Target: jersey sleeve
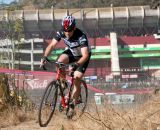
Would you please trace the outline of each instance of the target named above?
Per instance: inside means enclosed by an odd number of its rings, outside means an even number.
[[[58,31],[54,37],[55,40],[60,41],[62,36],[61,37],[61,33]]]
[[[79,38],[79,42],[81,46],[82,47],[87,47],[88,45],[88,41],[85,35],[83,35]]]

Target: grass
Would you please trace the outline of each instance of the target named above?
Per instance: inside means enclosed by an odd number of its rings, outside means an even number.
[[[160,125],[159,121],[160,119],[160,95],[152,95],[149,100],[143,103],[143,104],[133,108],[131,106],[129,109],[125,109],[122,107],[116,107],[112,105],[107,104],[107,103],[102,106],[97,106],[94,102],[94,101],[89,105],[88,106],[87,110],[81,118],[76,120],[67,120],[63,114],[56,112],[52,120],[46,129],[47,130],[53,129],[58,130],[156,130]],[[25,111],[22,109],[15,107],[8,107],[2,112],[1,110],[0,115],[0,128],[2,128],[12,126],[13,130],[17,128],[24,125],[29,121],[31,121],[31,123],[28,127],[32,130],[43,129],[39,127],[38,123],[36,123],[37,117],[37,110]]]
[[[30,111],[30,112],[28,111],[27,113],[21,109],[17,107],[13,107],[7,106],[5,110],[1,111],[0,112],[0,128],[4,128],[13,125],[11,126],[15,126],[21,123],[31,120],[35,120],[36,115],[34,111]]]

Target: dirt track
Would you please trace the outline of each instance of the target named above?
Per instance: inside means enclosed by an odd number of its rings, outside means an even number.
[[[149,101],[145,103],[141,106],[136,109],[131,109],[127,111],[123,111],[116,109],[112,106],[103,106],[108,109],[102,109],[104,110],[100,112],[96,107],[91,107],[95,109],[94,110],[88,109],[88,112],[84,114],[81,118],[75,121],[66,119],[64,115],[59,113],[55,113],[54,117],[48,126],[44,128],[39,127],[38,123],[37,122],[37,112],[33,112],[28,114],[24,114],[23,112],[8,113],[1,113],[0,122],[1,130],[159,130],[158,127],[160,128],[160,96],[153,96]]]
[[[55,114],[53,119],[51,121],[47,127],[40,127],[37,121],[37,119],[31,119],[30,121],[26,121],[19,123],[18,122],[14,124],[13,121],[11,124],[13,125],[8,126],[5,128],[1,128],[1,130],[54,130],[52,129],[57,130],[85,130],[89,129],[90,125],[89,119],[87,122],[89,123],[86,123],[86,118],[84,115],[81,119],[75,120],[68,120],[65,116],[65,115],[58,113],[60,114]],[[98,124],[94,123],[95,127],[98,127]]]

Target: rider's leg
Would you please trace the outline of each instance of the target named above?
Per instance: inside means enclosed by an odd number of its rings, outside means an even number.
[[[63,62],[64,64],[68,64],[69,62],[69,58],[67,54],[61,54],[57,61],[59,62]],[[62,77],[66,77],[66,74],[64,70],[64,73],[61,73]]]
[[[63,90],[67,87],[66,84],[66,79],[65,81],[66,77],[66,71],[65,70],[61,72],[61,78],[62,76],[61,81],[62,88]],[[64,54],[60,55],[60,56],[57,61],[59,62],[63,62],[65,64],[69,63],[69,58],[67,54]]]
[[[73,100],[75,105],[76,105],[77,100],[79,97],[81,92],[81,88],[80,85],[82,77],[83,77],[86,70],[88,66],[90,58],[86,61],[86,62],[77,69],[74,73],[74,79],[75,77],[74,84],[74,89],[72,95]],[[91,57],[91,54],[90,55]]]
[[[76,71],[74,73],[74,84],[72,93],[71,98],[72,98],[72,102],[70,102],[70,108],[68,113],[68,117],[71,118],[74,116],[75,112],[75,110],[74,109],[78,98],[79,98],[81,91],[80,83],[82,82],[80,82],[84,74],[82,72]]]
[[[60,56],[57,61],[60,62],[62,62],[66,64],[69,63],[69,58],[67,54],[64,54],[60,55]]]
[[[82,72],[76,71],[74,73],[74,79],[75,77],[74,83],[74,87],[72,93],[72,97],[74,105],[76,105],[77,99],[79,98],[81,91],[81,87],[80,86],[81,80],[84,74]]]

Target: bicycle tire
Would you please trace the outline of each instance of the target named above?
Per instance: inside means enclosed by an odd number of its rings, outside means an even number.
[[[81,103],[77,105],[82,107],[81,112],[79,116],[79,117],[82,116],[82,115],[84,112],[86,108],[88,99],[88,89],[85,81],[81,80],[81,93],[82,99],[82,103]],[[83,92],[83,90],[84,90],[84,91]]]
[[[39,125],[42,127],[46,127],[49,123],[54,113],[57,101],[58,91],[58,85],[57,85],[55,80],[53,81],[51,81],[47,86],[42,97],[42,98],[39,109],[38,117]],[[43,107],[47,107],[46,110],[46,111],[45,110]],[[48,115],[46,112],[47,111],[49,111]],[[46,115],[46,119],[44,119],[45,117]],[[43,113],[45,111],[45,114]]]
[[[87,105],[88,95],[88,89],[86,84],[85,81],[81,80],[81,86],[80,84],[81,90],[81,95],[80,93],[81,97],[81,102],[79,103],[77,103],[76,108],[76,116],[74,116],[74,119],[80,118],[83,114],[85,110]],[[66,112],[66,116],[68,114],[69,106]],[[70,119],[69,116],[68,119]],[[71,90],[72,92],[72,89]]]

